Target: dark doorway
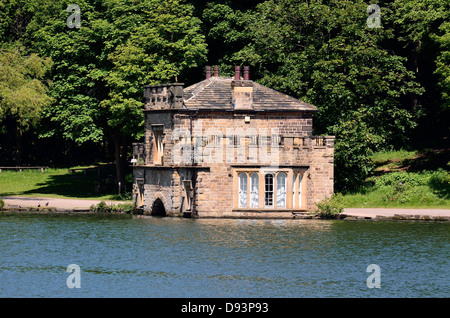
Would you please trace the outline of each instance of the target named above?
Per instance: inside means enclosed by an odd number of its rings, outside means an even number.
[[[159,198],[155,200],[152,206],[152,210],[151,215],[154,216],[166,216],[166,213],[165,208],[163,202]]]

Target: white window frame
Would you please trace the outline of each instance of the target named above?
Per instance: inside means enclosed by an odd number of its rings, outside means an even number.
[[[276,175],[276,207],[279,208],[286,208],[287,206],[287,173],[283,172],[278,172]],[[281,180],[281,176],[285,176],[282,178],[285,180]],[[284,186],[284,189],[280,188]]]
[[[248,176],[246,172],[240,172],[238,175],[239,184],[238,185],[238,193],[239,195],[238,200],[238,204],[239,208],[247,208],[248,206]],[[245,184],[243,184],[243,180],[245,180]]]
[[[259,206],[259,173],[257,172],[252,172],[250,175],[250,208],[258,208]],[[253,177],[256,176],[256,178]]]
[[[268,173],[264,173],[264,207],[267,208],[274,208],[274,197],[275,177],[274,173],[270,172],[266,172]],[[271,184],[269,184],[268,185],[266,177],[271,176],[271,180],[272,180]],[[271,190],[267,190],[268,186],[271,186]],[[267,204],[268,201],[271,201],[271,204]]]

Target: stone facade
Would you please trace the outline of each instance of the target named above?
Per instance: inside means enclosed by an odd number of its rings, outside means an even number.
[[[334,136],[312,136],[313,114],[315,107],[264,87],[249,80],[243,80],[236,75],[234,79],[214,76],[180,91],[181,84],[171,84],[146,87],[145,132],[144,142],[134,144],[134,197],[137,206],[142,208],[143,214],[201,217],[236,217],[291,218],[296,214],[313,210],[316,203],[333,193]]]

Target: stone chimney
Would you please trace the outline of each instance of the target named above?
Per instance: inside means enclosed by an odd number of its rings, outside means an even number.
[[[244,80],[250,80],[250,75],[249,66],[244,66]]]
[[[145,86],[144,93],[145,110],[162,109],[178,109],[182,108],[183,100],[183,83],[168,83],[170,84],[151,85]]]
[[[236,65],[235,70],[235,77],[231,84],[232,90],[232,104],[235,110],[249,110],[253,108],[253,81],[249,80],[249,66],[244,66],[244,80],[240,80],[240,67]]]
[[[214,77],[219,77],[219,66],[214,66]]]
[[[206,66],[206,79],[209,79],[211,76],[211,66]]]
[[[240,66],[235,66],[235,78],[233,78],[237,81],[241,80],[240,79]]]

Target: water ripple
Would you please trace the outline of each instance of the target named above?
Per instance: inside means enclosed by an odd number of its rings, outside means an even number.
[[[70,216],[65,217],[37,216],[32,217],[0,216],[0,296],[5,297],[446,297],[450,296],[449,262],[450,224],[444,223],[323,221],[319,220],[234,220],[157,218],[120,220],[76,217]],[[66,288],[67,266],[74,263],[81,267],[81,288],[77,290]],[[365,285],[368,274],[365,270],[369,264],[378,264],[381,268],[381,289],[370,289]]]

